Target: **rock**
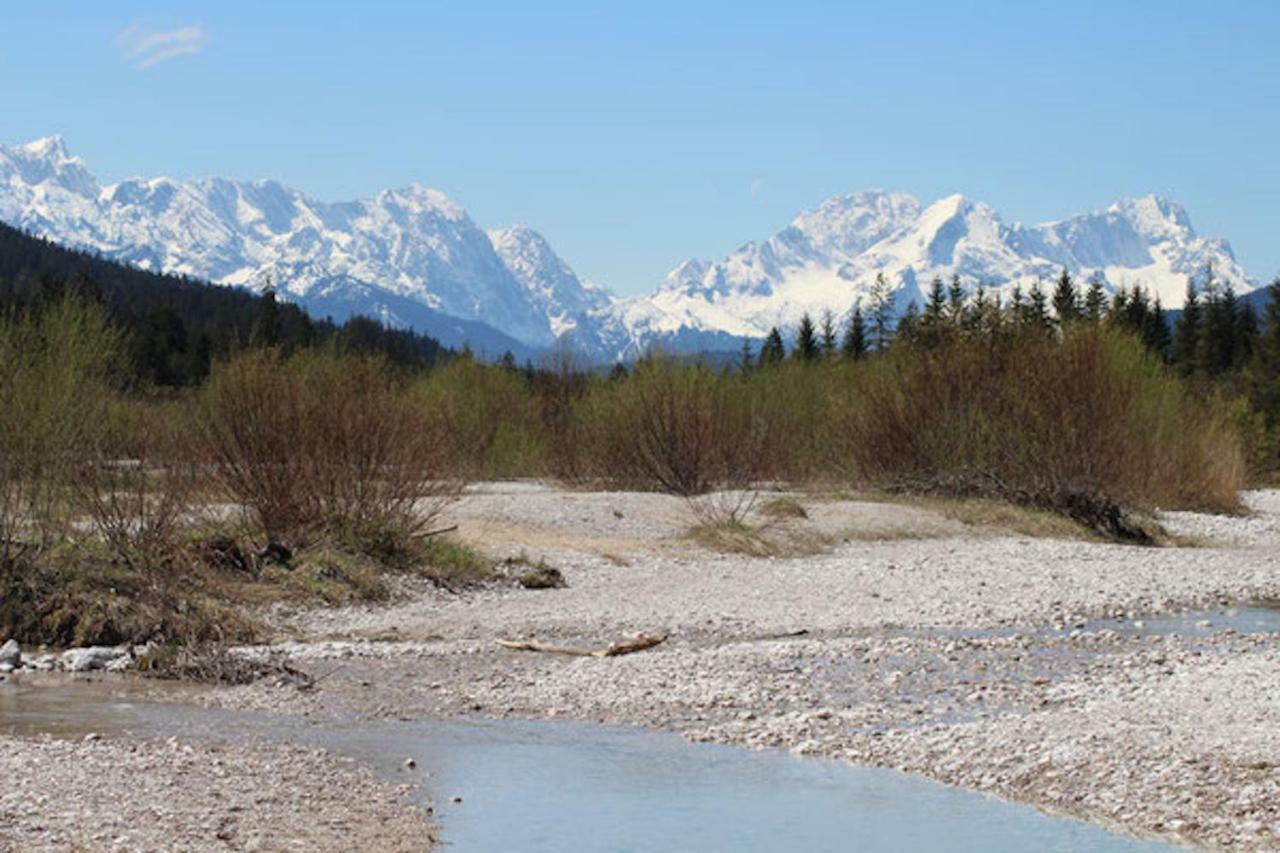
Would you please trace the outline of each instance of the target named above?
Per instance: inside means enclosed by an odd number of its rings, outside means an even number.
[[[0,648],[0,665],[7,664],[16,669],[21,663],[21,655],[20,648],[16,640],[9,638]]]
[[[455,804],[459,804],[463,802],[462,797],[456,795],[451,798],[451,802]]]
[[[110,647],[85,647],[66,650],[61,657],[61,662],[64,669],[71,672],[80,672],[110,668],[111,664],[122,658],[128,658],[128,652],[122,649]]]
[[[406,758],[403,763],[406,769],[414,769],[416,766],[416,761],[412,758]]]
[[[131,669],[134,665],[134,661],[133,656],[127,652],[111,661],[105,667],[106,671],[117,672],[121,672]]]

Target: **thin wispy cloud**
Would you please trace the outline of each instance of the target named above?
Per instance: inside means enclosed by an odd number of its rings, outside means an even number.
[[[125,59],[139,69],[147,69],[181,56],[199,54],[210,40],[205,30],[200,25],[190,25],[171,30],[157,30],[135,23],[120,33],[115,40],[115,44]]]
[[[765,182],[763,178],[757,178],[752,179],[749,186],[751,196],[756,196],[763,189]]]

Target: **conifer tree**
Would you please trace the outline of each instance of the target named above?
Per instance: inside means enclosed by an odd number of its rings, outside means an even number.
[[[260,296],[257,307],[257,314],[251,335],[251,341],[255,346],[266,347],[279,345],[280,332],[279,309],[276,299],[276,293],[273,287],[268,286]]]
[[[820,337],[821,353],[824,358],[831,358],[835,356],[837,348],[837,334],[835,316],[830,310],[826,310],[823,314],[820,330]]]
[[[1173,340],[1172,360],[1183,375],[1190,375],[1196,371],[1202,320],[1200,296],[1194,280],[1189,279],[1187,286],[1182,313],[1177,323]]]
[[[1090,279],[1084,300],[1084,317],[1091,323],[1097,324],[1102,321],[1106,308],[1106,296],[1103,286],[1103,281],[1100,274],[1095,273]]]
[[[852,360],[859,360],[866,356],[868,349],[867,337],[864,318],[860,306],[855,306],[848,325],[842,344],[842,355],[846,358]]]
[[[948,291],[948,316],[954,326],[959,326],[963,318],[964,304],[964,293],[958,273],[953,275]]]
[[[743,374],[750,372],[754,365],[753,351],[750,338],[744,336],[741,347],[739,362],[739,369]]]
[[[1171,348],[1172,338],[1158,294],[1144,320],[1142,335],[1145,344],[1164,360],[1168,360]]]
[[[815,360],[819,357],[820,346],[815,327],[808,313],[802,316],[798,330],[794,349],[791,356],[799,361],[810,362]]]
[[[777,327],[772,327],[762,346],[759,357],[760,365],[765,366],[781,363],[786,357],[785,348],[780,332]]]
[[[1267,424],[1273,431],[1280,427],[1280,276],[1268,288],[1268,301],[1264,307],[1261,330],[1254,347],[1254,358],[1250,370],[1251,399],[1256,409],[1263,414]],[[1269,461],[1272,466],[1279,467],[1280,447],[1272,446],[1272,457]]]
[[[947,294],[941,277],[935,276],[932,281],[922,317],[922,326],[930,328],[940,326],[944,319],[947,306]]]
[[[883,352],[888,348],[892,333],[892,320],[893,296],[891,288],[883,273],[877,273],[871,294],[871,331],[872,343],[876,352]]]
[[[919,308],[916,302],[912,300],[898,322],[895,334],[895,341],[901,341],[914,344],[919,343],[921,316]]]
[[[1079,318],[1080,314],[1079,296],[1075,284],[1070,275],[1068,269],[1064,267],[1056,283],[1052,299],[1052,305],[1057,322],[1061,327],[1065,327]]]
[[[1233,363],[1236,368],[1245,368],[1252,362],[1258,345],[1260,333],[1259,320],[1257,313],[1252,304],[1248,302],[1242,302],[1238,308],[1235,341],[1236,348],[1233,358]]]
[[[1030,292],[1027,307],[1027,322],[1035,328],[1050,329],[1052,321],[1049,315],[1047,298],[1038,280]]]

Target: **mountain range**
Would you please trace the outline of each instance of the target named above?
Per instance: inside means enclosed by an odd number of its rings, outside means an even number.
[[[539,233],[523,225],[486,231],[444,193],[415,184],[354,201],[325,203],[274,181],[131,179],[103,186],[58,136],[0,149],[0,220],[67,245],[147,269],[255,289],[272,288],[317,316],[341,319],[359,313],[495,356],[506,350],[527,359],[562,341],[596,362],[630,359],[655,344],[676,352],[729,350],[776,327],[793,328],[803,314],[844,316],[867,296],[878,273],[891,283],[898,306],[920,299],[935,275],[997,290],[1052,281],[1065,266],[1080,280],[1099,275],[1110,289],[1143,286],[1170,308],[1181,305],[1188,278],[1207,269],[1242,293],[1255,288],[1225,240],[1199,237],[1183,207],[1154,195],[1122,200],[1106,209],[1042,225],[1005,224],[993,208],[955,194],[926,205],[904,193],[872,191],[829,198],[762,243],[747,243],[720,261],[687,260],[675,267],[649,296],[623,297],[580,279]]]

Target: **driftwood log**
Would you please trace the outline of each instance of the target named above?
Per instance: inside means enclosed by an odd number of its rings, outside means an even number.
[[[602,649],[595,649],[547,644],[530,641],[520,641],[500,639],[496,640],[499,645],[510,649],[600,658],[619,656],[649,649],[665,641],[669,635],[665,633],[658,635],[641,634],[631,639],[617,641]]]

